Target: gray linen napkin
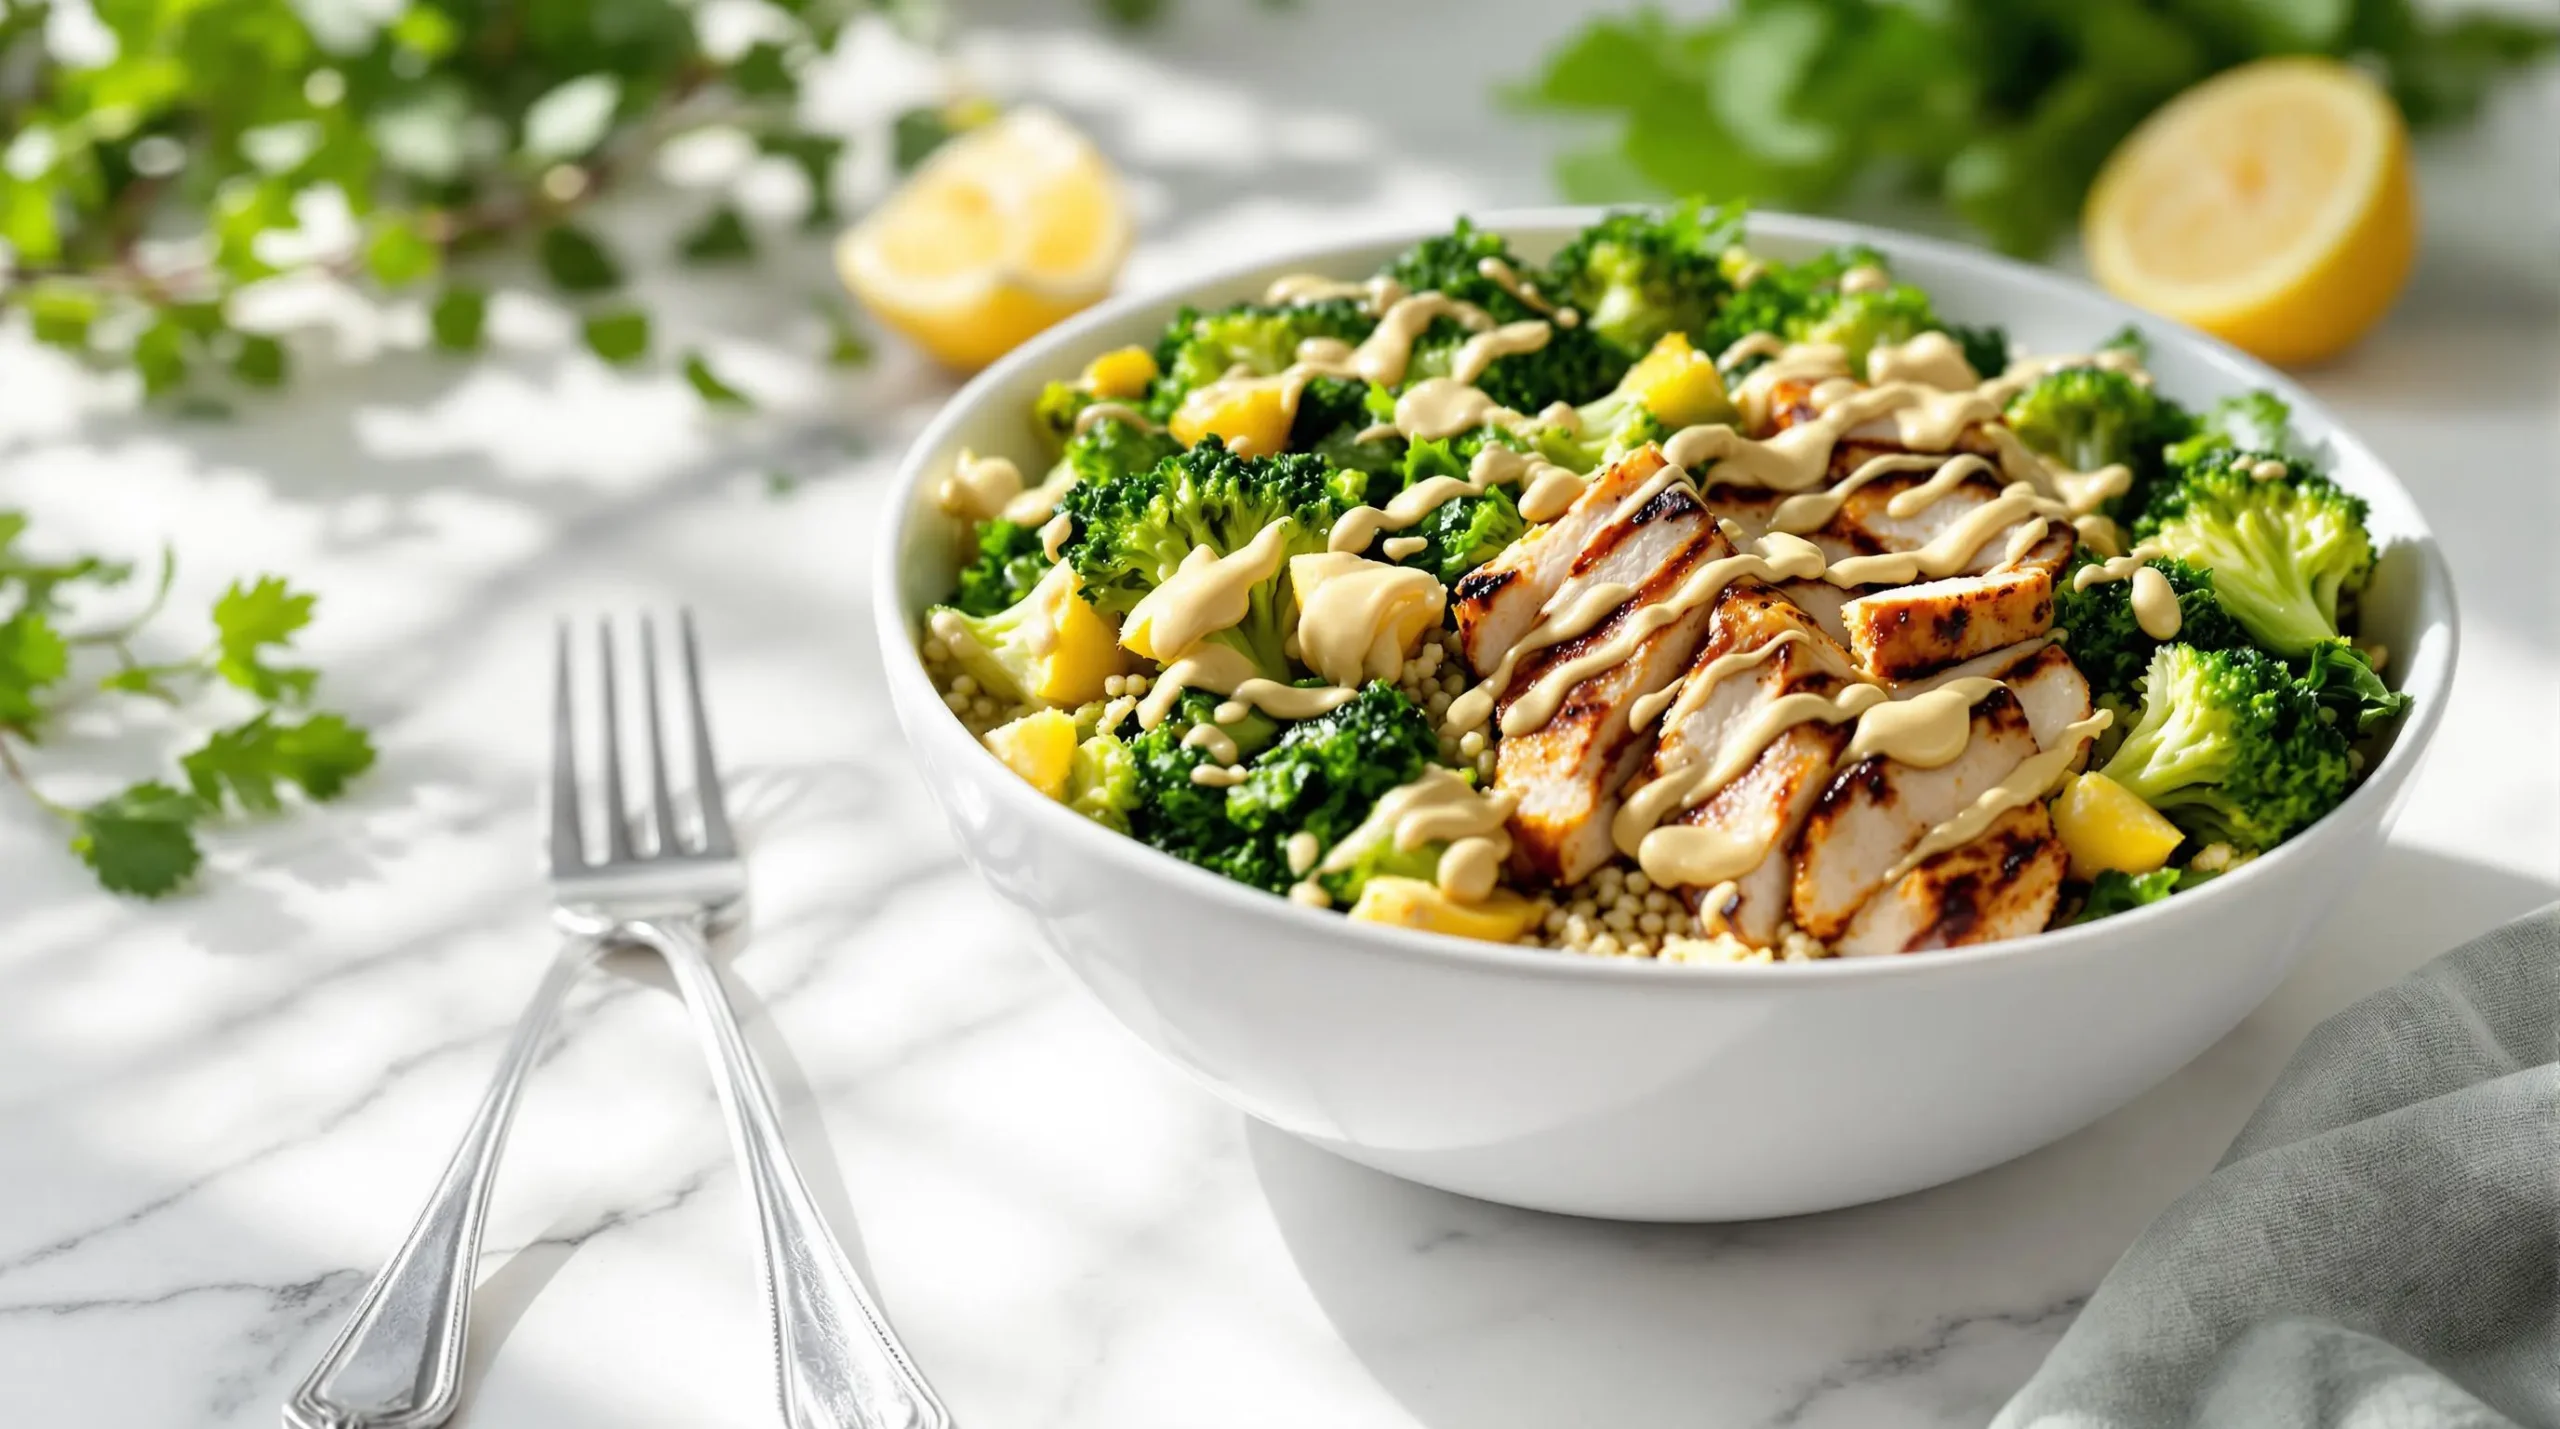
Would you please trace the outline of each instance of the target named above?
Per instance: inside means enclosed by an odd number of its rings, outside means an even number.
[[[2212,1175],[2165,1211],[2113,1269],[2037,1375],[1999,1415],[1994,1429],[2083,1429],[2180,1425],[2361,1429],[2527,1425],[2560,1429],[2560,904],[2476,939],[2316,1028]]]

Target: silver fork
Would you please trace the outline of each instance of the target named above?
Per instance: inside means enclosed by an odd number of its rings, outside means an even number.
[[[910,1360],[827,1227],[789,1154],[771,1096],[710,957],[709,937],[742,917],[747,881],[725,808],[705,714],[694,629],[688,612],[680,617],[682,672],[701,828],[698,845],[686,846],[669,784],[653,622],[641,621],[642,681],[650,788],[645,849],[635,845],[625,796],[611,628],[599,624],[605,857],[590,862],[582,829],[568,625],[559,630],[549,848],[556,919],[573,939],[520,1026],[499,1077],[422,1219],[284,1414],[289,1429],[423,1429],[446,1421],[459,1399],[461,1352],[482,1214],[515,1091],[565,988],[597,946],[635,942],[663,956],[702,1037],[758,1222],[782,1413],[788,1429],[945,1429],[949,1414]]]

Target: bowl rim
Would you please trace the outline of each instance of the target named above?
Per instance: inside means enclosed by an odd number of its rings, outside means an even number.
[[[1892,957],[1844,957],[1762,963],[1684,963],[1571,954],[1350,920],[1235,882],[1094,823],[1021,782],[954,719],[938,735],[907,728],[909,740],[954,735],[988,765],[1006,814],[1037,836],[1085,840],[1140,878],[1169,879],[1248,918],[1276,918],[1312,937],[1392,955],[1509,974],[1756,987],[1845,985],[1888,977],[1947,975],[2030,957],[2042,960],[2095,953],[2260,887],[2278,860],[2300,864],[2316,846],[2342,839],[2369,815],[2377,824],[2422,759],[2441,722],[2458,658],[2461,620],[2450,570],[2432,526],[2400,476],[2315,397],[2278,370],[2185,324],[2125,303],[2091,283],[1973,246],[1872,225],[1755,208],[1744,221],[1752,234],[1828,246],[1860,242],[1979,270],[2027,296],[2095,301],[2119,321],[2162,329],[2243,385],[2275,390],[2297,415],[2309,414],[2335,455],[2362,463],[2400,503],[2410,529],[2400,541],[2418,558],[2418,604],[2441,613],[2421,630],[2442,632],[2399,682],[2414,697],[2386,754],[2341,804],[2274,849],[2192,892],[2098,920],[1967,947]],[[1259,273],[1299,264],[1318,270],[1350,251],[1410,243],[1447,227],[1409,219],[1366,226],[1325,241],[1277,247],[1173,282],[1113,296],[1035,336],[963,384],[909,443],[894,476],[874,554],[873,599],[886,676],[940,710],[902,604],[901,571],[929,458],[1000,389],[1140,310],[1172,304]],[[1644,205],[1560,205],[1490,209],[1466,215],[1476,226],[1508,235],[1579,228],[1610,212]]]

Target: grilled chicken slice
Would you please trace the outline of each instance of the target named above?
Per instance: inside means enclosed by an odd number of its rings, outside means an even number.
[[[1577,882],[1613,856],[1609,825],[1624,785],[1652,748],[1650,733],[1630,729],[1629,705],[1680,677],[1707,631],[1712,606],[1702,602],[1637,641],[1628,655],[1574,683],[1544,726],[1500,739],[1494,786],[1518,800],[1511,822],[1515,867],[1525,875],[1562,884]],[[1642,610],[1664,603],[1698,566],[1733,552],[1686,485],[1673,485],[1623,522],[1612,522],[1595,535],[1581,562],[1588,578],[1622,580],[1636,589],[1633,597],[1591,631],[1522,658],[1497,713],[1505,713],[1559,666],[1611,645]],[[1651,564],[1650,570],[1632,569],[1640,559]]]
[[[1825,633],[1844,648],[1848,644],[1849,634],[1844,612],[1847,602],[1854,597],[1854,592],[1817,580],[1789,580],[1776,587],[1816,622]]]
[[[1872,756],[1842,771],[1824,792],[1806,822],[1796,859],[1791,890],[1791,908],[1799,928],[1824,941],[1837,939],[1893,866],[1933,827],[1961,810],[2038,749],[2034,735],[2016,697],[1997,689],[1973,706],[1967,747],[1952,761],[1935,769],[1918,769],[1882,756]]]
[[[2002,813],[1975,840],[1927,859],[1860,907],[1836,947],[1842,956],[1887,955],[1984,943],[2037,933],[2047,925],[2056,907],[2068,860],[2041,802],[2032,802]]]
[[[1577,561],[1628,496],[1647,483],[1665,465],[1659,447],[1649,444],[1602,471],[1566,512],[1508,547],[1492,560],[1461,578],[1451,593],[1450,608],[1462,647],[1477,675],[1488,674],[1535,623],[1541,609],[1573,572]]]
[[[1704,906],[1709,889],[1696,886],[1679,890],[1702,916],[1720,917],[1733,934],[1756,947],[1774,944],[1787,911],[1790,858],[1796,834],[1821,793],[1848,735],[1847,727],[1809,721],[1783,731],[1738,778],[1695,807],[1676,812],[1667,822],[1711,827],[1764,853],[1752,870],[1735,881],[1735,891],[1712,909]],[[1853,677],[1847,653],[1801,608],[1760,582],[1738,582],[1723,592],[1693,670],[1725,654],[1758,649],[1791,631],[1804,635],[1755,665],[1720,680],[1695,711],[1663,731],[1647,779],[1678,766],[1715,761],[1745,724],[1785,694],[1831,694]]]
[[[2061,647],[2049,644],[1989,672],[2007,683],[2021,705],[2040,749],[2053,748],[2065,726],[2088,718],[2092,711],[2091,691],[2086,679]]]
[[[2043,568],[2027,567],[1881,589],[1848,601],[1841,610],[1850,648],[1866,673],[1888,682],[1909,680],[2047,632],[2053,619],[2052,576]]]
[[[1895,516],[1887,509],[1895,496],[1927,481],[1929,473],[1893,474],[1868,482],[1847,496],[1832,524],[1839,540],[1869,542],[1871,550],[1917,551],[2001,494],[2004,485],[1994,471],[1977,472],[1909,516]],[[2048,521],[2044,534],[2016,564],[2059,573],[2076,549],[2076,532],[2065,523]],[[2012,539],[2037,516],[2025,516],[1988,534],[1954,574],[1980,574],[2006,561]],[[1835,453],[1834,470],[1840,469],[1843,453]]]

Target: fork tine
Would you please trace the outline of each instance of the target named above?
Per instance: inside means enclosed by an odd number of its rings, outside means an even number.
[[[661,856],[683,852],[670,790],[663,735],[654,619],[645,613],[640,617],[643,690],[651,781],[651,803],[655,826],[655,852]]]
[[[581,808],[575,763],[569,621],[562,619],[557,624],[554,730],[550,800],[551,807],[550,858],[555,876],[584,867],[586,863],[581,826]]]
[[[633,858],[620,748],[613,632],[610,617],[598,618],[603,729],[603,779],[607,814],[606,841],[608,863],[625,863]]]
[[[679,608],[679,620],[686,691],[693,740],[694,772],[703,823],[704,853],[715,858],[734,855],[735,844],[725,807],[724,795],[713,752],[703,692],[695,627],[689,608]]]

